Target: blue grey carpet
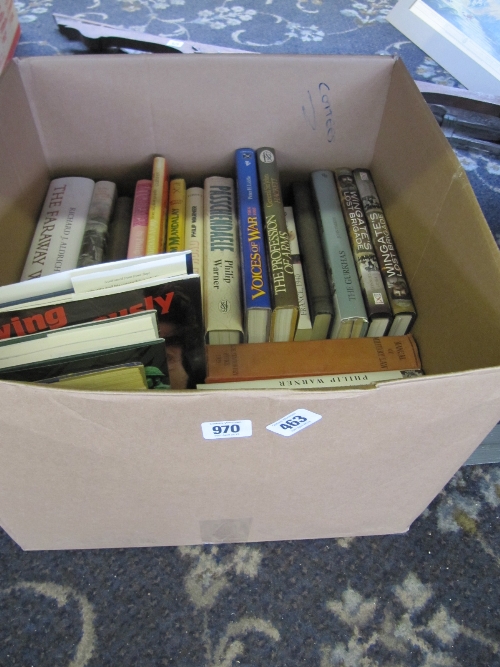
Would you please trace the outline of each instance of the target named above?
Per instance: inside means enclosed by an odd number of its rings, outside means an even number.
[[[500,667],[500,618],[497,583],[500,570],[500,465],[463,467],[405,535],[349,539],[196,547],[60,552],[22,552],[5,533],[0,533],[0,667],[159,667],[166,664],[181,667],[297,667],[376,667]],[[31,0],[16,3],[23,29],[16,56],[83,53],[86,48],[59,35],[51,14],[58,12],[172,37],[262,52],[399,54],[415,78],[457,87],[457,82],[384,20],[393,0],[260,0],[245,3],[204,0]],[[495,237],[500,244],[500,161],[478,153],[458,152]]]

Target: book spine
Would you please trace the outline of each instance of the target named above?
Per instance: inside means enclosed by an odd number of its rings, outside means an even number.
[[[251,149],[237,149],[235,154],[237,181],[237,193],[242,272],[245,321],[247,323],[250,309],[266,309],[271,310],[271,302],[268,267],[263,223],[259,195],[259,183],[257,171],[255,152]],[[245,330],[245,336],[248,341],[248,327],[246,323]],[[268,331],[264,337],[266,341],[269,335]]]
[[[203,252],[204,245],[203,206],[203,188],[195,187],[187,188],[186,195],[186,228],[188,237],[186,243],[186,248],[192,251],[193,272],[203,277],[203,261],[204,257]]]
[[[163,239],[165,234],[166,220],[166,209],[168,186],[168,175],[166,161],[164,157],[158,156],[153,160],[152,181],[151,196],[148,217],[148,227],[146,243],[146,254],[157,254],[163,251]]]
[[[167,234],[165,248],[165,252],[177,252],[186,249],[185,235],[186,215],[186,183],[184,179],[180,178],[170,180],[168,205]]]
[[[151,195],[152,183],[151,179],[141,179],[136,184],[134,195],[134,199],[127,256],[128,259],[144,256],[146,253],[146,247],[148,231],[148,225]]]
[[[197,385],[197,389],[201,390],[252,389],[332,389],[347,387],[363,387],[377,384],[381,382],[393,381],[423,376],[422,370],[402,370],[400,371],[382,371],[376,372],[312,376],[243,381],[210,383]]]
[[[207,346],[207,370],[206,383],[241,381],[310,376],[332,375],[401,370],[421,370],[421,364],[416,344],[411,334],[398,337],[366,337],[342,339],[329,339],[316,341],[269,343],[223,346]]]
[[[298,315],[298,299],[293,266],[291,258],[290,247],[282,197],[275,151],[270,147],[262,147],[256,151],[263,214],[265,219],[265,226],[270,273],[273,309],[288,308],[294,311],[290,332],[290,340],[294,336]],[[271,326],[270,340],[274,340],[274,328],[275,312],[273,312],[273,318]]]
[[[306,288],[296,227],[292,207],[284,207],[287,229],[289,234],[291,255],[298,297],[299,307],[299,316],[294,339],[298,341],[310,340],[312,335],[312,328]]]
[[[321,339],[327,337],[330,329],[330,325],[334,315],[332,299],[318,226],[314,209],[311,189],[309,184],[305,182],[294,182],[292,186],[293,209],[299,246],[301,251],[308,303],[313,327],[312,339]]]
[[[115,183],[110,181],[98,181],[95,185],[90,205],[85,228],[77,264],[77,268],[103,263],[105,252],[109,225],[117,196],[117,189]]]
[[[91,200],[95,183],[91,179],[79,177],[67,177],[54,180],[50,183],[28,254],[20,281],[23,281],[76,268]]]
[[[353,173],[371,234],[371,236],[392,310],[395,318],[388,333],[393,336],[393,327],[398,326],[398,319],[405,323],[404,330],[399,329],[398,333],[401,335],[409,331],[416,317],[416,310],[411,295],[410,289],[403,270],[383,209],[370,172],[363,169],[355,169]]]
[[[359,194],[356,187],[352,171],[347,169],[340,169],[335,172],[340,199],[355,261],[369,319],[379,316],[384,316],[392,320],[392,313],[373,245]]]
[[[132,218],[133,198],[126,196],[119,196],[116,201],[111,222],[109,227],[107,249],[105,258],[107,262],[123,260],[127,257],[127,251]]]
[[[317,211],[318,224],[323,244],[326,267],[332,293],[335,312],[334,322],[330,336],[332,338],[347,338],[365,335],[368,328],[368,320],[360,285],[344,219],[332,172],[327,170],[320,170],[312,172],[311,176],[315,206]]]
[[[235,341],[240,342],[243,334],[240,289],[241,285],[238,234],[235,208],[234,179],[214,176],[204,180],[204,218],[205,222],[204,255],[204,291],[205,305],[204,309],[208,344],[219,341]]]

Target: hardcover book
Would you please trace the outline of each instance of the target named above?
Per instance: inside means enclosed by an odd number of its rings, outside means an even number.
[[[299,315],[294,340],[298,341],[311,340],[312,336],[312,326],[308,303],[308,299],[301,257],[293,211],[293,207],[284,206],[287,229],[289,235],[291,255],[296,285],[299,304]]]
[[[21,281],[29,280],[75,268],[77,264],[95,183],[90,178],[76,177],[65,177],[51,180],[39,218],[21,277]]]
[[[270,279],[271,283],[272,314],[269,340],[275,342],[290,341],[294,338],[299,312],[299,304],[291,255],[289,238],[286,223],[275,151],[270,147],[263,147],[256,151],[263,216],[264,216]]]
[[[336,389],[348,387],[368,387],[383,382],[407,379],[423,375],[421,370],[403,370],[401,371],[383,371],[328,375],[282,378],[242,381],[209,383],[196,385],[198,390],[270,389]]]
[[[148,223],[146,245],[146,254],[157,254],[164,251],[164,242],[166,231],[166,221],[168,197],[168,168],[165,158],[161,156],[156,156],[153,161],[151,195],[148,216]]]
[[[204,180],[204,217],[205,221],[204,250],[204,310],[207,339],[208,344],[228,344],[241,342],[243,337],[242,312],[240,291],[241,285],[238,231],[235,209],[234,179],[214,176]]]
[[[148,389],[148,385],[145,368],[143,364],[139,362],[133,362],[112,366],[108,366],[104,368],[65,374],[36,381],[40,384],[47,384],[57,388],[83,390],[100,391],[142,391]]]
[[[84,267],[102,263],[104,260],[108,234],[108,230],[117,197],[117,192],[116,183],[109,181],[98,181],[95,184],[92,196],[77,264],[77,267]]]
[[[148,232],[149,211],[151,198],[152,182],[150,179],[142,179],[136,182],[130,231],[127,258],[143,257],[146,253],[146,248]]]
[[[330,338],[354,338],[364,336],[368,328],[368,319],[358,278],[346,227],[332,171],[318,170],[311,173],[311,179],[318,224],[323,245],[325,262],[332,295],[335,315],[333,324],[330,334]]]
[[[332,298],[318,225],[315,214],[311,189],[310,185],[305,182],[294,182],[292,186],[292,193],[294,217],[301,255],[312,326],[311,340],[327,339],[334,314]]]
[[[101,368],[116,363],[116,354],[120,359],[133,353],[136,361],[142,355],[142,351],[159,343],[163,352],[161,371],[166,372],[164,341],[159,337],[157,317],[154,311],[136,313],[117,318],[86,322],[58,329],[49,329],[38,333],[0,341],[0,378],[24,381],[34,381],[59,376],[61,367],[66,368],[64,373],[77,372],[72,364],[84,364],[85,370]],[[132,352],[137,348],[141,352]]]
[[[239,231],[240,240],[243,288],[244,320],[245,342],[250,343],[268,342],[271,319],[271,302],[264,232],[259,196],[259,185],[256,162],[255,153],[252,149],[244,148],[235,151],[236,164]]]
[[[133,198],[126,196],[121,196],[117,198],[109,230],[106,254],[106,261],[109,262],[123,260],[127,258],[127,251],[128,247],[132,216],[133,204]]]
[[[403,335],[410,330],[416,317],[416,311],[405,275],[379,198],[370,171],[363,169],[354,169],[353,173],[365,214],[370,230],[372,239],[393,314],[393,318],[388,335]]]
[[[225,346],[207,346],[207,375],[204,383],[227,382],[297,377],[361,373],[402,370],[421,370],[421,364],[416,344],[411,334],[399,337],[365,337],[359,338],[280,343],[269,343]]]
[[[367,312],[370,322],[366,336],[382,336],[386,334],[392,321],[392,313],[376,255],[371,241],[371,237],[359,194],[357,190],[352,171],[347,169],[338,169],[335,173],[342,208],[349,236]]]
[[[156,311],[158,318],[159,334],[165,341],[171,388],[194,388],[205,377],[204,333],[202,324],[200,279],[198,275],[192,274],[170,278],[160,277],[111,288],[103,293],[97,291],[46,300],[29,306],[0,312],[0,341],[33,333],[47,331],[85,322],[111,319],[143,311]]]
[[[167,229],[167,233],[165,249],[166,252],[175,252],[184,250],[186,246],[185,239],[186,205],[186,183],[184,179],[180,178],[170,180],[168,204]]]

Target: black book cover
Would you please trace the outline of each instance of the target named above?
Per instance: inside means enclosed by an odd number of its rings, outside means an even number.
[[[166,352],[170,384],[173,389],[195,388],[197,384],[205,382],[205,362],[204,333],[202,315],[200,279],[197,274],[192,275],[169,279],[155,285],[143,286],[126,285],[121,292],[99,296],[99,292],[81,299],[42,306],[34,306],[23,309],[0,313],[0,340],[91,321],[121,316],[146,310],[156,310],[158,316],[159,334],[165,341]]]

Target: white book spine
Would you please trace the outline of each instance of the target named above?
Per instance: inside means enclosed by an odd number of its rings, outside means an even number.
[[[94,181],[90,179],[81,177],[67,177],[54,180],[50,183],[21,278],[21,281],[27,280],[75,268],[77,263],[81,247],[94,186]]]
[[[310,340],[312,335],[312,327],[302,264],[301,261],[300,251],[294,217],[292,207],[284,207],[286,223],[288,233],[290,241],[290,249],[299,304],[299,315],[297,327],[295,334],[294,340],[301,341]]]
[[[382,382],[395,381],[422,376],[422,371],[380,371],[376,372],[358,373],[339,375],[333,375],[313,376],[259,380],[198,384],[196,389],[203,390],[270,389],[323,389],[370,386]]]
[[[205,305],[204,310],[208,344],[239,343],[243,336],[241,297],[241,282],[238,229],[235,208],[235,192],[233,179],[215,176],[205,179],[204,186],[204,293]]]

